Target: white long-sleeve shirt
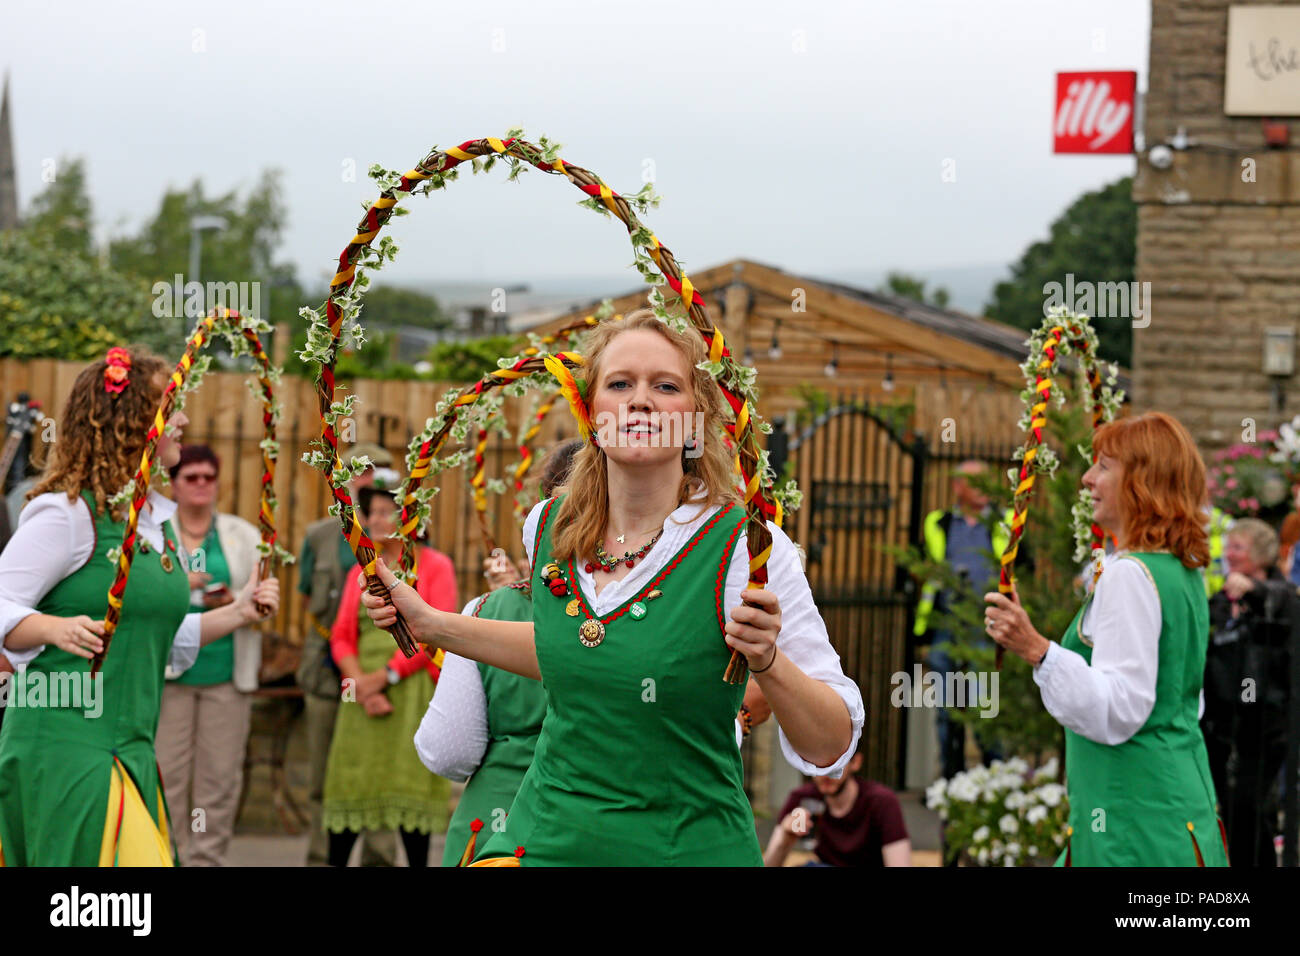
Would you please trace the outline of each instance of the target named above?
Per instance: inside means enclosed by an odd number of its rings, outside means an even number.
[[[1138,559],[1118,551],[1103,558],[1103,571],[1080,623],[1080,638],[1092,645],[1091,665],[1078,653],[1052,643],[1042,664],[1033,673],[1047,711],[1064,726],[1093,742],[1116,746],[1130,739],[1149,719],[1156,701],[1159,643],[1162,626],[1159,592],[1148,570]]]
[[[0,555],[0,643],[26,617],[37,612],[35,607],[55,585],[82,567],[91,556],[95,546],[95,525],[85,500],[79,496],[70,501],[62,491],[37,495],[21,512],[17,529]],[[165,544],[162,526],[175,513],[176,503],[151,489],[137,525],[137,534],[160,554]],[[177,630],[169,658],[169,666],[178,671],[186,670],[196,661],[200,647],[200,613],[188,613]],[[47,645],[41,645],[24,651],[3,647],[4,654],[17,669],[25,668]],[[184,564],[178,561],[177,572],[184,574]],[[137,554],[136,561],[146,559]]]
[[[853,729],[850,745],[841,757],[828,767],[816,767],[794,752],[782,729],[778,735],[786,761],[804,774],[838,776],[854,753],[865,717],[860,689],[845,676],[813,598],[793,543],[784,532],[769,523],[773,538],[768,587],[779,598],[782,614],[782,626],[777,645],[805,674],[830,686],[846,703]],[[470,775],[481,760],[487,743],[485,698],[475,664],[448,653],[436,693],[416,736],[416,749],[427,766],[436,773],[458,780]],[[697,501],[679,507],[665,519],[661,539],[623,579],[610,582],[595,596],[594,576],[577,563],[578,584],[588,605],[598,617],[613,611],[648,583],[719,509],[716,505],[703,510]],[[741,605],[740,593],[747,587],[749,557],[744,534],[737,537],[724,587],[724,609]],[[534,539],[542,507],[541,503],[531,510],[523,528],[523,543],[531,564]],[[472,614],[474,601],[464,611]]]

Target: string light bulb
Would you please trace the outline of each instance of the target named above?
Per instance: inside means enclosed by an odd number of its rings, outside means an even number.
[[[771,342],[768,352],[769,358],[774,361],[779,361],[782,357],[782,350],[780,346],[778,336],[780,324],[780,320],[776,319],[774,325]]]
[[[892,369],[892,354],[887,354],[886,361],[886,370],[884,378],[882,382],[882,389],[886,392],[892,392],[894,388],[894,381]]]
[[[836,343],[832,343],[832,356],[823,369],[825,377],[832,378],[837,377],[838,369],[838,347]]]

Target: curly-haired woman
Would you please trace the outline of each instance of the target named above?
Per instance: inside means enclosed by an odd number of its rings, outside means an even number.
[[[535,756],[502,827],[480,849],[479,860],[501,859],[526,865],[763,865],[733,729],[746,687],[721,680],[733,648],[744,655],[778,722],[786,758],[803,773],[839,776],[854,751],[864,717],[860,692],[843,674],[789,538],[773,525],[769,588],[749,591],[745,516],[721,425],[725,401],[710,374],[699,366],[707,359],[698,336],[682,334],[644,310],[594,328],[586,345],[586,398],[570,387],[584,419],[595,418],[599,436],[578,453],[561,495],[535,506],[524,526],[534,593],[532,622],[491,621],[435,611],[381,565],[381,575],[418,639],[463,656],[543,681],[547,707]],[[392,624],[393,607],[366,595],[362,598],[377,625]]]
[[[90,679],[90,659],[103,648],[103,618],[116,568],[108,553],[123,542],[125,506],[113,507],[108,500],[133,478],[170,369],[160,359],[136,349],[115,348],[77,375],[60,421],[52,458],[0,560],[0,634],[6,654],[25,670],[15,684],[0,740],[0,860],[11,866],[171,865],[167,812],[155,760],[154,742],[166,665],[187,668],[205,643],[259,619],[258,602],[275,611],[280,599],[275,578],[259,583],[254,572],[233,603],[202,614],[188,614],[189,587],[174,537],[164,528],[176,505],[152,490],[137,523],[138,546],[112,646],[96,679]],[[162,465],[174,465],[179,457],[179,431],[188,421],[177,412],[157,448]]]
[[[1209,630],[1208,608],[1201,571],[1210,561],[1203,509],[1206,498],[1205,466],[1187,430],[1171,416],[1155,412],[1106,424],[1095,432],[1093,447],[1099,458],[1082,478],[1093,499],[1095,523],[1117,538],[1119,548],[1107,557],[1095,588],[1057,645],[1037,632],[1015,595],[987,594],[986,629],[993,639],[1031,664],[1046,708],[1064,727],[1070,830],[1061,864],[1078,866],[1226,866],[1226,851],[1204,739],[1198,721]]]

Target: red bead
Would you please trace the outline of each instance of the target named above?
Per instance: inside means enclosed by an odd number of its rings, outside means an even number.
[[[632,560],[627,560],[626,564],[628,568],[633,568],[636,561]]]
[[[587,573],[592,573],[594,570],[594,565],[590,563],[586,563],[585,569]]]

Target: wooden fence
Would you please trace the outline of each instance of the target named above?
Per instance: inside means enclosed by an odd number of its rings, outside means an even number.
[[[218,508],[256,523],[261,475],[261,407],[246,386],[249,375],[212,371],[188,398],[185,411],[190,420],[183,441],[210,445],[222,460]],[[320,431],[316,397],[311,379],[285,375],[278,394],[284,408],[279,433],[281,447],[275,483],[279,502],[277,524],[283,546],[299,554],[307,525],[326,516],[331,499],[323,476],[300,460]],[[339,386],[356,394],[355,443],[376,442],[392,452],[396,469],[405,474],[404,459],[408,437],[422,428],[443,394],[453,386],[445,383],[359,380]],[[461,603],[483,591],[483,542],[468,486],[469,471],[462,469],[443,474],[440,493],[432,500],[431,545],[451,556],[456,569]],[[509,477],[519,459],[514,441],[521,418],[534,410],[531,397],[505,400],[504,412],[510,425],[510,436],[491,435],[486,456],[486,476],[505,478],[510,489],[505,495],[488,497],[491,526],[498,543],[519,561],[524,557],[519,528],[513,517],[513,484]],[[22,391],[41,403],[54,424],[52,437],[57,441],[57,421],[73,382],[85,363],[48,360],[0,360],[0,396],[6,404]],[[294,565],[278,571],[285,598],[273,628],[291,644],[299,644],[307,628]],[[574,433],[567,407],[561,401],[551,413],[536,441],[532,488],[546,449]],[[46,451],[39,428],[34,438],[33,459],[41,464]]]

